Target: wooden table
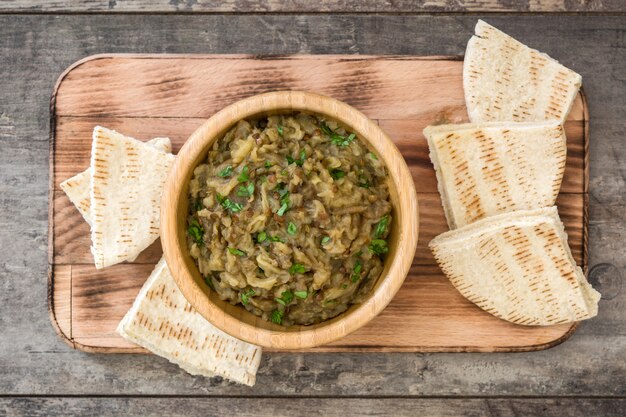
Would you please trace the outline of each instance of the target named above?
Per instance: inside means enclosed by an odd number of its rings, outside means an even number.
[[[309,0],[217,1],[185,2],[181,1],[7,0],[0,2],[0,331],[0,415],[109,415],[117,413],[128,415],[304,415],[316,413],[327,416],[362,415],[599,415],[626,416],[626,217],[626,3],[621,0],[546,0],[418,1],[332,0],[320,5]],[[531,353],[462,354],[366,353],[317,354],[271,353],[264,356],[255,388],[247,388],[220,379],[195,378],[155,356],[90,354],[72,350],[57,337],[49,321],[46,305],[49,99],[56,77],[74,61],[94,53],[115,52],[157,53],[356,54],[461,55],[477,18],[484,18],[527,43],[555,57],[582,74],[589,103],[591,139],[589,264],[591,283],[603,293],[599,317],[584,323],[567,342],[549,350]],[[585,15],[558,12],[588,11]]]

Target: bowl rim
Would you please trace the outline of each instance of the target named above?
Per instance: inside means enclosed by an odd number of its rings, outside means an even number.
[[[308,348],[332,342],[360,328],[380,313],[396,294],[408,274],[417,245],[419,228],[419,211],[417,197],[411,174],[404,159],[395,145],[379,126],[358,110],[343,102],[330,97],[304,91],[277,91],[252,96],[236,102],[220,110],[202,124],[188,139],[180,150],[166,180],[161,202],[161,240],[166,262],[178,287],[189,302],[206,320],[229,335],[253,344],[269,348],[288,349]],[[331,319],[312,326],[299,326],[299,330],[281,330],[277,324],[274,329],[258,327],[240,320],[224,311],[211,300],[204,289],[200,287],[187,267],[184,258],[188,255],[186,239],[178,221],[177,210],[182,198],[187,199],[188,185],[179,186],[195,168],[206,153],[210,145],[239,121],[260,114],[284,111],[302,111],[322,114],[349,126],[369,147],[374,148],[384,161],[396,190],[400,207],[394,207],[401,227],[396,227],[397,239],[394,257],[386,260],[386,274],[380,276],[373,291],[364,302]]]

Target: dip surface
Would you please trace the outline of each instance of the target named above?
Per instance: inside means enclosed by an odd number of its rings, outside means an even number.
[[[369,151],[356,135],[335,122],[316,115],[295,113],[241,121],[212,145],[205,162],[196,168],[189,187],[188,248],[206,282],[223,300],[242,305],[249,311],[267,320],[287,326],[312,324],[332,318],[366,297],[383,270],[383,258],[388,249],[386,240],[392,220],[385,168],[376,155]]]

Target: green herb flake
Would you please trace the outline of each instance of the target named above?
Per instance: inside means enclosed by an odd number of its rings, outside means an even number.
[[[321,245],[323,245],[323,246],[330,242],[331,238],[328,236],[324,236],[326,237],[323,237],[321,241]]]
[[[374,236],[377,240],[381,238],[386,234],[389,221],[389,216],[385,214],[379,221],[376,225],[375,227]]]
[[[299,263],[293,263],[289,269],[289,273],[293,275],[294,274],[302,274],[306,272],[305,266]]]
[[[257,243],[261,243],[267,240],[268,236],[266,232],[264,231],[262,231],[257,234],[256,239]]]
[[[283,305],[284,306],[288,305],[294,298],[294,294],[290,291],[283,291],[280,298],[275,298],[275,301]]]
[[[228,251],[232,254],[238,256],[245,256],[247,255],[246,252],[236,248],[228,247]]]
[[[264,165],[264,167],[268,169],[272,167],[272,163],[268,161],[266,161]]]
[[[284,133],[284,129],[283,125],[279,123],[277,126],[277,130],[279,135],[280,136],[282,137]]]
[[[381,239],[373,239],[368,247],[371,252],[375,254],[380,255],[384,254],[388,252],[388,248],[387,243],[385,240]]]
[[[344,177],[346,175],[344,171],[338,169],[334,169],[330,171],[330,174],[333,179],[337,180]]]
[[[348,285],[346,284],[342,284],[341,287],[341,289],[347,289]]]
[[[336,300],[327,300],[322,304],[326,305],[332,303],[336,303]]]
[[[282,203],[280,207],[276,213],[278,216],[282,216],[285,214],[289,207],[288,203]]]
[[[268,234],[268,237],[269,241],[274,242],[278,242],[283,243],[287,242],[285,240],[277,236],[269,236]]]
[[[332,143],[338,146],[343,147],[347,146],[356,138],[356,134],[352,133],[346,137],[339,134],[333,131],[325,122],[321,122],[320,127],[323,133],[330,137]]]
[[[297,228],[296,224],[290,221],[288,224],[287,231],[288,234],[292,236],[295,236],[297,233]]]
[[[202,198],[197,198],[195,201],[194,207],[196,212],[202,210],[204,207],[203,203]]]
[[[243,209],[243,205],[232,201],[232,200],[223,196],[218,193],[216,197],[218,201],[224,208],[232,213],[235,213],[240,211]]]
[[[270,318],[273,323],[278,324],[282,324],[282,319],[284,314],[285,313],[279,310],[275,310],[271,313],[271,317]]]
[[[366,155],[375,160],[378,160],[378,158],[374,153],[370,152],[366,154]]]
[[[294,294],[297,297],[301,299],[306,299],[308,295],[308,292],[306,291],[295,291]]]
[[[249,180],[249,169],[247,165],[245,165],[240,173],[237,178],[238,182],[245,182]]]
[[[230,165],[228,165],[218,173],[218,176],[224,178],[230,177],[232,175],[233,171],[233,167]]]
[[[356,282],[360,279],[360,275],[362,270],[362,263],[357,259],[353,268],[353,271],[351,276],[351,280],[352,282]]]
[[[199,245],[203,245],[203,241],[204,231],[203,227],[201,226],[196,218],[193,218],[190,223],[187,231],[188,231],[189,236],[193,239],[195,243]]]
[[[248,197],[253,195],[255,188],[255,186],[253,182],[249,182],[245,185],[243,185],[239,187],[237,191],[237,195],[241,197]]]
[[[214,291],[215,291],[215,289],[212,280],[211,276],[203,276],[204,280],[208,287]]]
[[[249,301],[249,298],[255,295],[255,293],[254,289],[250,289],[250,290],[240,293],[240,297],[242,302],[242,304],[247,305]]]

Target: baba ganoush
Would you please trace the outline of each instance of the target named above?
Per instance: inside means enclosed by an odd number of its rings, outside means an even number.
[[[195,168],[189,189],[190,208],[187,221],[188,249],[205,281],[222,299],[234,304],[240,304],[255,315],[284,326],[314,324],[331,318],[345,311],[350,305],[362,302],[369,293],[382,272],[392,218],[386,169],[382,161],[351,131],[338,123],[323,116],[303,113],[290,113],[240,121],[212,145],[205,161]]]

